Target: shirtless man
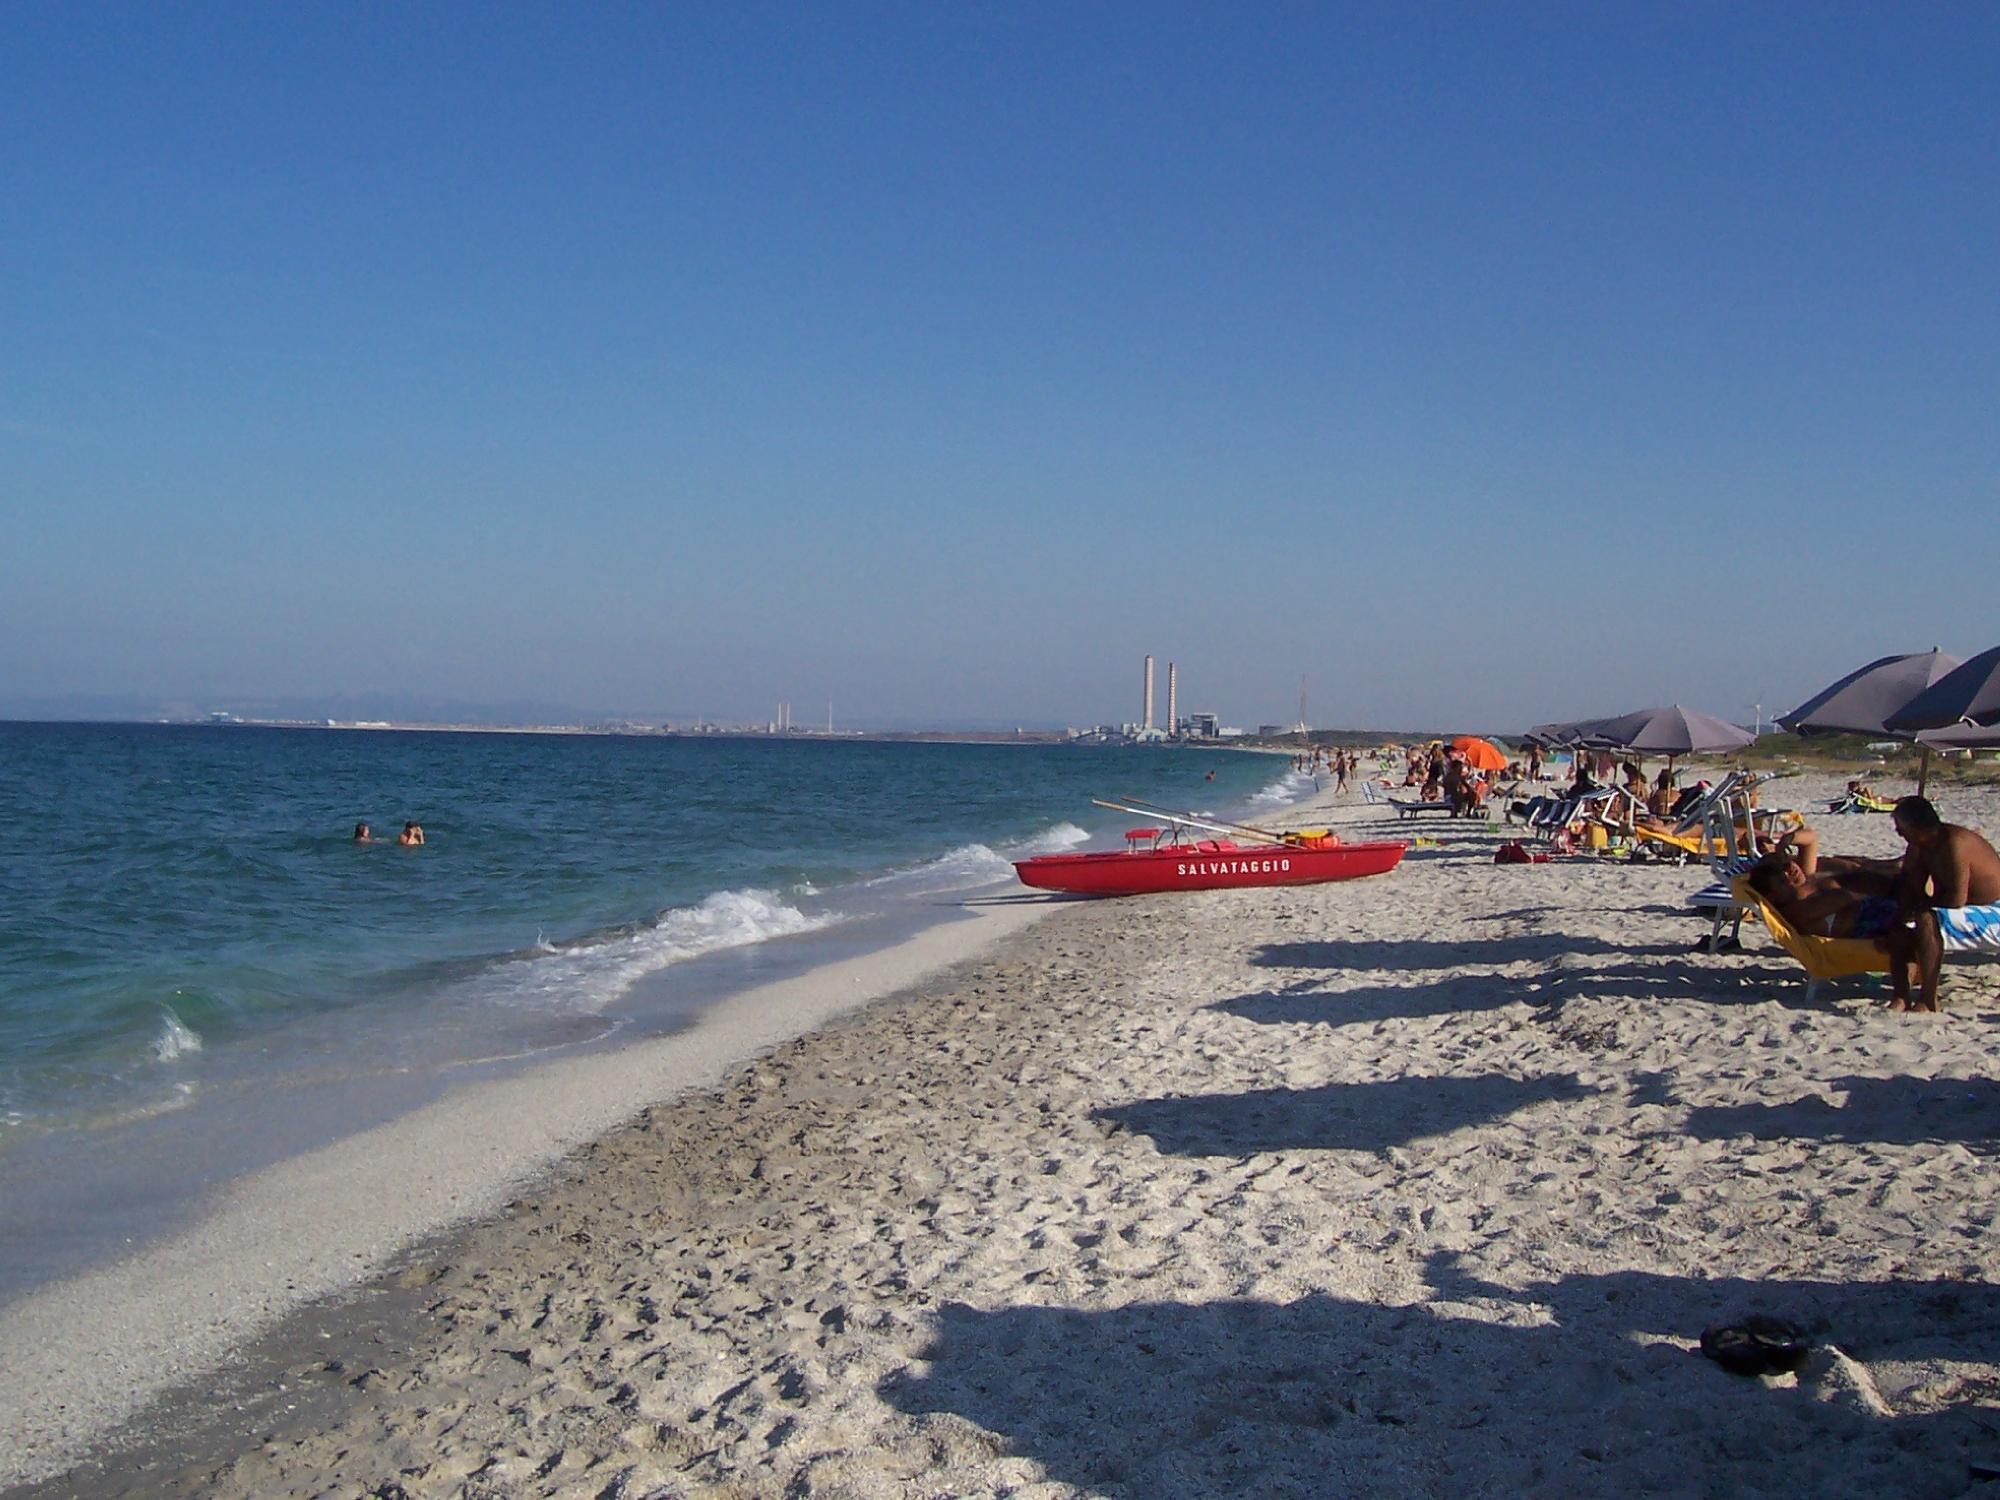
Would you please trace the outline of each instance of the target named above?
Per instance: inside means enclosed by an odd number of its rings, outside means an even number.
[[[1867,882],[1849,882],[1850,887],[1862,890],[1866,894],[1895,894],[1903,871],[1903,862],[1896,859],[1873,859],[1855,856],[1841,856],[1821,853],[1819,832],[1804,823],[1770,837],[1759,835],[1759,847],[1768,853],[1790,854],[1809,877],[1823,871],[1844,876],[1863,874],[1878,878]]]
[[[1894,1007],[1936,1011],[1941,960],[1946,951],[2000,952],[2000,855],[1977,831],[1943,822],[1932,804],[1921,796],[1905,796],[1895,804],[1892,822],[1908,847],[1902,865],[1902,902],[1915,916],[1911,973],[1893,973]]]
[[[1903,896],[1903,878],[1901,862],[1820,854],[1818,832],[1802,825],[1783,834],[1747,876],[1752,887],[1796,929],[1809,934],[1870,940],[1889,956],[1893,1010],[1907,1010],[1912,986],[1917,980],[1917,940]]]
[[[1909,944],[1896,931],[1903,910],[1893,892],[1895,877],[1875,871],[1818,869],[1807,864],[1788,847],[1764,856],[1748,874],[1749,885],[1797,930],[1815,935],[1870,939],[1892,954]]]

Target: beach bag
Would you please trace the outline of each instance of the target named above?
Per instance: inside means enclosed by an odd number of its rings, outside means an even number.
[[[1498,864],[1525,864],[1533,862],[1533,858],[1522,842],[1516,840],[1503,843],[1496,849],[1493,863]]]

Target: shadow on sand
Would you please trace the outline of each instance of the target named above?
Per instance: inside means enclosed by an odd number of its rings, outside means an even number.
[[[1495,939],[1481,938],[1463,941],[1362,939],[1285,942],[1262,945],[1251,954],[1249,962],[1260,967],[1384,970],[1454,969],[1469,964],[1503,965],[1526,962],[1547,963],[1582,954],[1641,956],[1679,956],[1689,951],[1684,944],[1629,944],[1559,932],[1542,931]]]
[[[1632,1272],[1574,1276],[1517,1291],[1460,1278],[1446,1256],[1427,1268],[1439,1300],[1406,1308],[1314,1293],[1289,1302],[1137,1303],[1109,1310],[943,1307],[922,1371],[894,1376],[879,1388],[887,1402],[910,1414],[952,1413],[999,1437],[1006,1452],[1036,1460],[1054,1481],[1129,1500],[1222,1495],[1671,1495],[1960,1493],[1968,1478],[1967,1457],[1990,1461],[1996,1448],[1973,1403],[1931,1415],[1881,1418],[1855,1397],[1854,1369],[1820,1353],[1795,1390],[1729,1374],[1687,1349],[1705,1327],[1761,1312],[1792,1320],[1861,1360],[1943,1358],[1988,1362],[2000,1357],[2000,1292],[1954,1282],[1849,1284],[1680,1278]]]
[[[2000,1148],[2000,1083],[1987,1079],[1847,1077],[1828,1081],[1829,1089],[1846,1092],[1845,1101],[1837,1106],[1816,1095],[1782,1103],[1703,1107],[1689,1111],[1684,1133],[1703,1139],[1727,1139],[1744,1136],[1764,1140],[1811,1138],[1830,1142],[1900,1144],[1952,1142]]]
[[[1380,1151],[1504,1116],[1534,1105],[1579,1099],[1593,1092],[1567,1073],[1523,1080],[1491,1073],[1473,1077],[1406,1077],[1359,1084],[1331,1084],[1302,1089],[1272,1088],[1235,1094],[1144,1100],[1095,1110],[1092,1117],[1116,1128],[1149,1136],[1161,1152],[1175,1155],[1236,1157],[1289,1149]]]
[[[1547,975],[1528,980],[1482,973],[1413,985],[1364,985],[1341,989],[1327,989],[1306,985],[1273,992],[1259,992],[1216,1002],[1206,1008],[1261,1024],[1309,1024],[1339,1026],[1494,1010],[1514,1003],[1543,1004],[1565,992]]]
[[[1775,1003],[1794,1009],[1827,1012],[1867,991],[1850,988],[1826,989],[1809,1003],[1797,970],[1738,962],[1719,964],[1698,960],[1665,964],[1630,963],[1548,969],[1529,976],[1490,974],[1455,975],[1426,982],[1322,988],[1309,981],[1215,1002],[1208,1008],[1260,1024],[1352,1025],[1495,1010],[1517,1002],[1544,1008],[1580,997],[1647,1004],[1682,1001],[1724,1005]]]
[[[1754,967],[1740,959],[1720,964],[1690,956],[1693,961],[1660,965],[1632,963],[1570,969],[1550,978],[1550,998],[1587,995],[1600,999],[1642,1002],[1689,1001],[1713,1004],[1757,1004],[1773,1002],[1791,1009],[1825,1012],[1839,1008],[1833,1002],[1843,995],[1853,998],[1854,990],[1822,993],[1809,1003],[1799,969],[1758,963]]]

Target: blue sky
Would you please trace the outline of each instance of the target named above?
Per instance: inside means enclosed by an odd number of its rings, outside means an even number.
[[[13,7],[0,60],[0,513],[0,713],[53,701],[529,703],[602,711],[820,718],[830,697],[844,723],[1088,722],[1134,716],[1141,654],[1180,662],[1184,704],[1247,723],[1292,718],[1303,674],[1317,723],[1500,728],[1677,700],[1734,718],[1784,708],[1883,651],[1993,646],[2000,535],[2000,8],[1970,5],[1354,6],[47,6]]]

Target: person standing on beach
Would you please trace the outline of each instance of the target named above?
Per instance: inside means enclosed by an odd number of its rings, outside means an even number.
[[[1892,1008],[1936,1011],[1942,956],[1947,951],[2000,952],[2000,855],[1982,835],[1971,829],[1945,823],[1929,799],[1913,795],[1899,799],[1892,814],[1895,829],[1908,847],[1902,867],[1902,902],[1913,917],[1914,950],[1907,963],[1898,962],[1892,972]]]

